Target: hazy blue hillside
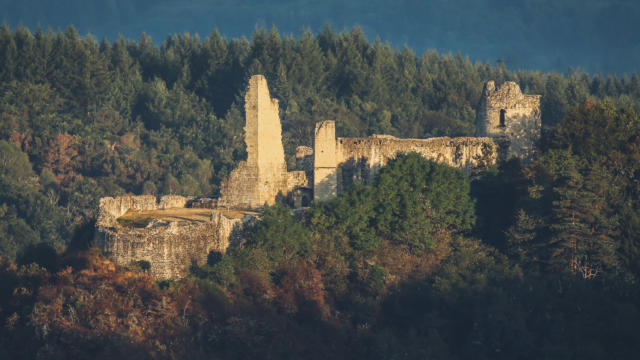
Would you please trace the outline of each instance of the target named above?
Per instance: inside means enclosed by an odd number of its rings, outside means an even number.
[[[627,73],[638,70],[640,62],[640,42],[637,35],[640,29],[640,2],[628,0],[524,0],[515,2],[504,0],[395,0],[354,0],[348,1],[276,0],[268,2],[253,0],[187,0],[178,2],[166,0],[108,0],[100,1],[60,0],[56,1],[28,0],[18,2],[11,0],[0,0],[2,20],[13,27],[22,24],[34,29],[38,24],[45,28],[64,28],[72,23],[81,34],[90,33],[99,38],[106,37],[113,39],[119,34],[136,40],[144,31],[156,41],[163,40],[168,34],[186,32],[208,35],[216,26],[223,35],[234,37],[251,34],[255,26],[277,26],[281,33],[297,35],[304,26],[315,32],[330,23],[336,31],[359,25],[370,38],[378,37],[398,48],[405,44],[420,52],[432,48],[441,51],[459,51],[475,60],[502,61],[512,68],[522,68],[565,71],[570,67],[580,67],[590,72]]]

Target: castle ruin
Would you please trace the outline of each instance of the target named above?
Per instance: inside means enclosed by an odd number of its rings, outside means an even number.
[[[356,182],[367,184],[371,183],[380,169],[390,160],[396,157],[400,153],[416,152],[426,158],[460,168],[469,173],[485,169],[496,162],[498,150],[491,138],[460,137],[456,138],[443,137],[426,139],[401,139],[386,135],[376,135],[364,138],[335,138],[335,121],[324,121],[316,125],[315,137],[314,170],[314,200],[326,200],[334,197]]]
[[[140,261],[146,261],[150,264],[149,273],[156,278],[162,280],[182,277],[189,273],[191,267],[195,265],[200,266],[206,264],[210,252],[224,253],[234,237],[238,235],[245,223],[252,220],[256,215],[251,212],[242,212],[196,207],[200,205],[195,199],[172,195],[163,196],[158,203],[153,195],[142,196],[127,196],[107,197],[100,199],[96,242],[114,262],[123,266],[128,266]]]
[[[178,196],[163,196],[158,204],[154,196],[127,196],[101,198],[97,226],[97,242],[117,264],[127,266],[137,261],[149,261],[150,273],[159,279],[178,278],[187,275],[191,266],[205,264],[210,252],[225,252],[234,236],[239,236],[245,224],[260,216],[258,211],[266,206],[273,205],[278,198],[290,199],[296,208],[305,206],[312,200],[329,200],[355,183],[369,184],[385,164],[401,153],[416,152],[424,157],[459,168],[469,174],[483,170],[502,159],[515,157],[527,163],[534,156],[536,143],[541,134],[540,95],[523,95],[517,83],[507,82],[497,88],[492,80],[486,83],[477,112],[477,137],[443,137],[424,139],[401,139],[388,135],[377,135],[361,138],[337,138],[335,122],[328,120],[316,124],[313,148],[301,145],[296,151],[296,171],[287,171],[281,136],[278,100],[271,98],[266,79],[261,75],[254,75],[249,81],[245,99],[245,140],[247,151],[247,160],[241,162],[222,183],[220,197],[195,199]]]
[[[218,205],[223,207],[238,208],[260,208],[266,205],[273,205],[278,195],[285,195],[297,188],[307,186],[308,181],[303,171],[287,172],[283,147],[281,139],[281,125],[279,115],[278,100],[270,97],[268,86],[265,77],[261,75],[257,75],[250,78],[245,100],[246,124],[244,128],[247,157],[247,161],[242,161],[222,183],[221,194]]]
[[[515,157],[526,163],[535,157],[536,144],[540,137],[541,127],[540,95],[523,95],[520,88],[515,82],[506,82],[497,88],[494,81],[488,81],[484,87],[480,103],[477,110],[476,123],[476,136],[490,137],[505,150],[503,156],[507,158]]]

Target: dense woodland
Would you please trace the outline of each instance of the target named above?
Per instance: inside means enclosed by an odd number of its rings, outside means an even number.
[[[73,27],[57,33],[0,27],[0,338],[0,359],[75,359],[380,358],[451,359],[630,358],[640,350],[640,287],[640,81],[637,75],[617,77],[574,72],[565,74],[518,71],[431,51],[418,55],[408,48],[397,50],[379,41],[369,42],[360,29],[282,37],[276,29],[255,31],[250,40],[222,38],[216,30],[205,38],[175,34],[156,47],[149,39],[105,41],[80,36]],[[272,206],[246,235],[243,244],[224,254],[210,254],[208,263],[183,280],[158,282],[145,273],[144,262],[121,268],[106,260],[92,242],[98,199],[102,196],[124,194],[216,195],[221,181],[246,154],[243,141],[243,96],[249,76],[264,73],[280,106],[285,147],[290,166],[295,145],[310,145],[313,126],[318,120],[335,119],[338,135],[359,136],[382,133],[405,137],[474,135],[475,110],[485,80],[516,81],[526,93],[541,94],[544,131],[537,160],[524,167],[512,160],[470,179],[460,171],[408,153],[387,164],[371,186],[356,185],[331,202],[317,203],[294,217],[285,205]]]
[[[362,27],[370,40],[380,37],[397,47],[406,44],[418,52],[433,49],[443,52],[459,50],[473,59],[505,62],[510,67],[563,71],[571,67],[580,67],[588,71],[610,73],[628,73],[639,69],[640,51],[635,34],[639,33],[640,2],[632,0],[439,0],[272,0],[267,2],[260,0],[58,0],[0,0],[0,21],[14,27],[20,25],[58,29],[74,24],[81,34],[91,34],[99,39],[106,37],[114,41],[119,34],[132,39],[144,32],[159,43],[169,34],[189,31],[203,36],[209,34],[214,23],[225,36],[236,37],[250,34],[255,25],[269,28],[274,23],[282,34],[299,34],[301,29],[309,29],[315,33],[328,24],[338,30],[348,29],[357,24]]]

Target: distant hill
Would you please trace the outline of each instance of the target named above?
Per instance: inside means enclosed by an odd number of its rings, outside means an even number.
[[[81,34],[90,33],[99,39],[106,37],[113,40],[121,33],[125,38],[138,39],[143,31],[158,43],[169,34],[187,32],[207,35],[216,27],[223,35],[231,37],[249,36],[255,26],[268,28],[275,24],[282,34],[298,35],[303,27],[317,32],[329,23],[336,30],[349,29],[358,24],[370,38],[379,37],[398,49],[405,44],[419,52],[429,49],[466,53],[474,60],[503,62],[511,68],[550,70],[565,72],[570,67],[579,67],[592,73],[630,73],[637,70],[640,63],[640,42],[636,35],[640,29],[640,2],[627,0],[525,0],[516,2],[503,0],[437,0],[429,1],[407,0],[386,1],[382,0],[326,0],[321,2],[309,0],[276,0],[268,2],[253,0],[187,0],[178,2],[166,0],[112,0],[96,1],[62,0],[57,1],[33,0],[20,1],[0,0],[1,20],[12,27],[22,24],[33,29],[38,25],[55,30],[73,24]]]

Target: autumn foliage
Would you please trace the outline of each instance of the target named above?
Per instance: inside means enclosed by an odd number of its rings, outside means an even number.
[[[67,187],[76,175],[75,170],[78,164],[77,138],[68,134],[64,133],[63,134],[59,134],[52,138],[48,145],[44,150],[42,168],[52,171],[55,175],[58,183]]]
[[[182,340],[184,333],[189,331],[190,321],[201,312],[197,301],[198,291],[197,286],[182,286],[179,291],[161,290],[150,276],[118,268],[111,262],[103,258],[95,250],[67,259],[67,263],[82,264],[77,268],[67,265],[55,273],[50,273],[34,264],[20,269],[17,274],[24,284],[13,289],[13,300],[25,301],[25,296],[29,296],[34,305],[30,314],[23,319],[19,311],[9,314],[4,311],[11,324],[7,331],[14,330],[17,326],[29,324],[36,332],[37,340],[50,345],[37,351],[37,358],[87,358],[110,359],[116,357],[133,358],[137,355],[144,357],[160,357],[177,352],[184,353],[186,344]],[[157,339],[174,339],[171,344],[161,343]]]

